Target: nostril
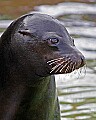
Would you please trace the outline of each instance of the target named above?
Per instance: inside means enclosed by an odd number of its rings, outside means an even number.
[[[83,55],[81,58],[81,67],[82,67],[87,63],[85,61],[85,57]]]

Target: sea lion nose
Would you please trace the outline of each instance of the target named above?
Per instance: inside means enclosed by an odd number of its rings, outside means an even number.
[[[81,56],[81,65],[80,66],[82,67],[86,64],[85,57],[83,56]]]

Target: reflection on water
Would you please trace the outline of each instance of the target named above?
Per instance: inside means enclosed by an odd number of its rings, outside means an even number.
[[[79,50],[83,53],[86,58],[87,62],[87,65],[86,70],[83,68],[70,74],[64,75],[58,75],[57,74],[56,79],[58,90],[60,103],[62,120],[96,120],[96,4],[94,3],[95,4],[79,3],[69,2],[67,3],[61,3],[57,5],[49,6],[47,5],[43,6],[35,7],[35,9],[40,11],[41,12],[49,14],[54,16],[58,18],[65,26],[71,35],[75,40],[75,43]],[[2,32],[8,25],[11,21],[1,21],[0,24],[0,32]]]

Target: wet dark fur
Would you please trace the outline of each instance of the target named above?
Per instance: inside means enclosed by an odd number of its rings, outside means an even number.
[[[63,25],[57,20],[47,15],[35,13],[36,14],[31,14],[25,15],[19,18],[12,23],[3,34],[1,37],[0,44],[0,120],[60,120],[60,114],[58,100],[56,96],[55,87],[55,80],[53,75],[56,74],[60,74],[69,73],[81,67],[85,64],[84,56],[77,50],[74,44],[74,40],[72,39]]]

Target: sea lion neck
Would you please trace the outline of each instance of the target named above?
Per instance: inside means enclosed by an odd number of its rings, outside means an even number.
[[[21,84],[22,85],[28,87],[38,87],[44,83],[42,82],[47,82],[47,79],[49,82],[50,78],[50,75],[44,76],[39,74],[41,73],[38,71],[33,70],[36,68],[32,68],[32,66],[27,65],[27,66],[23,64],[19,65],[21,64],[19,63],[15,60],[15,62],[13,61],[12,60],[10,65],[8,60],[7,62],[6,60],[6,64],[4,64],[3,70],[4,69],[2,72],[2,73],[1,77],[0,75],[1,79],[4,74],[6,75],[3,77],[1,84],[0,82],[1,86],[6,86],[6,85],[8,86],[13,85],[11,86],[17,85],[17,86]],[[42,70],[41,72],[43,72]],[[5,63],[5,60],[4,62]]]
[[[10,81],[6,81],[10,83],[9,84],[11,83],[16,85],[20,84],[25,86],[28,87],[37,87],[41,86],[45,83],[48,83],[50,81],[51,77],[52,76],[44,76],[46,77],[42,76],[44,77],[31,73],[33,72],[27,71],[29,72],[25,71],[23,70],[25,69],[21,70],[15,69],[11,69],[10,74],[8,80]]]

